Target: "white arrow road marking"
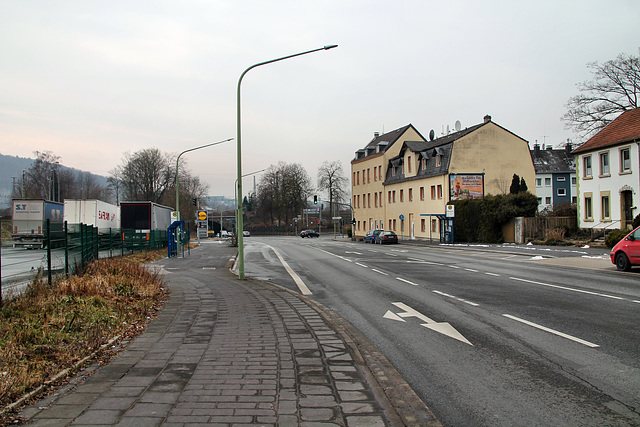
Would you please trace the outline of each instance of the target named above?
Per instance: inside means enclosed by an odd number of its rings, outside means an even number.
[[[405,304],[397,301],[394,305],[405,312],[395,314],[400,318],[411,317],[415,317],[423,321],[422,326],[455,339],[469,345],[473,345],[453,327],[448,322],[437,322],[431,319]],[[387,315],[389,311],[383,316],[387,318],[392,318]]]
[[[568,339],[593,348],[601,347],[598,345],[581,339],[540,325],[508,314],[503,314],[503,316],[508,318],[525,324],[533,327]]]
[[[407,322],[406,321],[394,313],[389,310],[388,310],[383,317],[389,319],[403,322]]]

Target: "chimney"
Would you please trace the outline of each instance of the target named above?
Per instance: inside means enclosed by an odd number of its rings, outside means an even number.
[[[487,114],[487,115],[484,116],[484,123],[487,123],[491,121],[491,116]]]
[[[540,146],[536,139],[534,146],[534,154],[537,158],[539,156],[540,150]]]
[[[567,157],[571,157],[571,153],[573,149],[572,144],[568,138],[566,145],[565,146],[565,154]]]
[[[378,138],[380,135],[380,133],[378,132],[374,132],[374,138]]]

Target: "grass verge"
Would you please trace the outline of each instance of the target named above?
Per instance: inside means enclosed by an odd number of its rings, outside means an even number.
[[[42,280],[36,279],[24,294],[14,299],[4,302],[0,310],[0,407],[5,408],[28,392],[46,383],[53,376],[66,369],[73,369],[79,361],[94,353],[106,343],[119,336],[125,338],[139,334],[155,315],[166,300],[167,290],[163,287],[161,278],[146,269],[140,264],[162,258],[164,251],[134,254],[128,257],[99,260],[92,263],[81,274],[60,280],[50,287]],[[10,411],[3,411],[0,415],[0,426],[11,421]]]

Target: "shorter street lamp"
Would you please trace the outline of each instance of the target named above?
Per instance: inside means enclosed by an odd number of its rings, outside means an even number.
[[[235,200],[236,222],[236,242],[238,237],[237,234],[238,215],[242,215],[243,211],[241,207],[239,209],[238,204],[238,196],[237,192],[238,184],[238,179],[236,179],[235,184]],[[269,168],[265,168],[260,170],[242,175],[242,178],[260,173],[268,169]],[[241,205],[242,201],[240,201]]]
[[[186,153],[211,146],[221,144],[232,140],[235,138],[228,138],[228,139],[221,141],[200,146],[194,148],[188,149],[184,151],[179,154],[176,160],[176,173],[175,180],[176,202],[176,206],[175,208],[178,215],[178,220],[180,220],[179,195],[179,160],[182,155]],[[178,253],[181,248],[181,242],[179,239],[178,246]]]

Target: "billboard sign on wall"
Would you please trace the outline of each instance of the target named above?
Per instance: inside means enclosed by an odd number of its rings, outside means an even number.
[[[484,174],[450,174],[450,200],[459,200],[481,198],[484,196]]]

